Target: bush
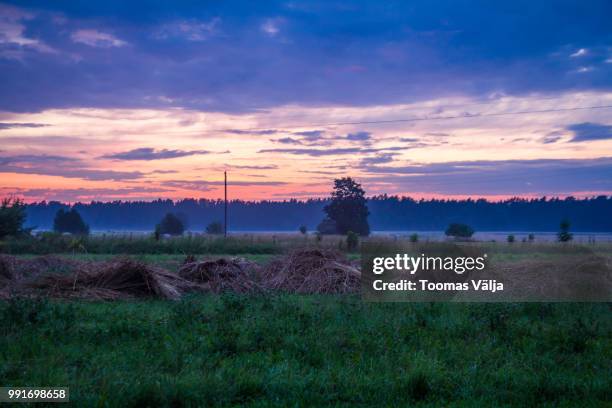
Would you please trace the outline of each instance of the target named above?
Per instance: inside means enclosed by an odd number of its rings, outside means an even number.
[[[168,212],[160,222],[156,228],[158,228],[160,234],[178,235],[182,235],[185,229],[184,223],[181,221],[177,215]]]
[[[409,241],[413,243],[417,243],[419,239],[419,238],[418,234],[414,233],[409,236]]]
[[[26,217],[26,208],[24,203],[18,199],[9,197],[2,200],[0,207],[0,239],[1,239],[7,236],[17,236],[24,232],[23,227]]]
[[[533,233],[529,233],[531,234],[528,234],[528,240],[529,242],[533,242],[535,239],[535,235]]]
[[[515,236],[511,234],[507,236],[507,241],[508,243],[512,243],[515,242]]]
[[[301,225],[299,228],[300,234],[301,232],[304,236],[307,232],[307,227],[305,225]]]
[[[562,220],[560,224],[560,230],[557,235],[559,243],[560,242],[568,242],[572,240],[573,238],[573,234],[569,232],[570,226],[570,222],[567,220]]]
[[[475,231],[469,226],[465,224],[457,223],[451,223],[445,232],[445,235],[450,236],[457,238],[469,238],[473,235]]]
[[[347,250],[350,251],[355,251],[357,248],[359,244],[359,234],[356,233],[351,231],[348,231],[346,240],[347,244]]]
[[[219,235],[224,233],[225,232],[223,224],[219,221],[214,221],[209,224],[206,228],[206,233],[208,234]]]
[[[78,234],[83,235],[88,235],[90,230],[88,225],[84,221],[79,213],[74,208],[66,212],[64,209],[59,209],[55,216],[53,228],[55,232],[62,233]]]

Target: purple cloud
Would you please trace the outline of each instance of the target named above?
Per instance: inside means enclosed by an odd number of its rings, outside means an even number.
[[[612,139],[612,125],[607,125],[595,123],[585,122],[583,123],[573,124],[566,127],[567,130],[573,132],[573,137],[569,142],[580,142],[598,140]]]
[[[139,160],[145,161],[169,159],[197,155],[209,154],[212,152],[205,150],[192,150],[188,151],[180,150],[174,150],[164,149],[158,150],[151,148],[139,148],[128,151],[101,156],[102,159],[124,160],[128,161]]]

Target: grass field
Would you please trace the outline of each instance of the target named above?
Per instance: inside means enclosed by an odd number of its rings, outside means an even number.
[[[468,304],[446,303],[366,303],[357,295],[300,295],[269,292],[264,295],[208,294],[188,295],[180,301],[148,300],[104,302],[19,299],[0,301],[0,386],[69,386],[73,406],[279,406],[403,406],[415,404],[426,406],[611,406],[612,396],[612,308],[610,303],[542,303]],[[493,260],[506,261],[561,259],[587,251],[611,259],[612,246],[601,244],[589,246],[550,244],[482,244]],[[251,237],[195,252],[199,257],[239,255],[264,264],[284,249],[299,245],[299,241],[276,243],[273,251],[236,252],[228,249],[249,248]],[[172,250],[158,253],[159,247],[139,253],[128,252],[127,256],[174,271],[183,261],[190,244],[188,238],[162,243]],[[95,262],[111,260],[118,253],[85,253],[78,248],[60,254],[64,257]],[[103,242],[94,241],[93,248],[121,247],[107,237]],[[133,245],[157,245],[154,240],[144,239]],[[39,251],[18,255],[27,259]]]
[[[194,296],[178,302],[153,301],[100,303],[19,300],[0,304],[3,324],[0,339],[0,383],[4,386],[70,386],[71,400],[76,406],[111,406],[284,405],[298,406],[351,405],[395,406],[416,403],[433,406],[463,405],[502,405],[607,406],[612,400],[612,325],[609,304],[367,304],[355,296],[310,296],[284,295],[249,297],[230,295]]]

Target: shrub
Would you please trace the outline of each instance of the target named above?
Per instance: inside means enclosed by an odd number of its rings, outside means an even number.
[[[182,235],[185,229],[184,223],[174,214],[168,212],[160,222],[156,228],[159,228],[159,232],[162,234],[177,235]]]
[[[217,235],[225,233],[224,232],[224,228],[223,224],[219,221],[214,221],[207,225],[206,229],[206,233],[209,234]]]
[[[24,203],[18,199],[9,197],[2,200],[0,207],[0,239],[1,239],[7,236],[17,236],[24,232],[23,227],[26,217],[26,208]]]
[[[573,238],[573,234],[569,232],[570,227],[570,223],[569,220],[562,220],[560,224],[560,230],[557,235],[559,243],[560,242],[568,242],[572,240]]]
[[[307,227],[305,225],[301,225],[299,228],[300,234],[301,232],[304,236],[307,232]]]
[[[359,244],[359,236],[356,232],[348,231],[346,239],[347,245],[347,250],[350,251],[355,251],[357,248]]]
[[[55,232],[86,235],[89,234],[89,227],[84,221],[79,213],[74,208],[66,212],[64,209],[59,209],[55,216],[53,228]]]
[[[409,236],[409,238],[410,242],[415,243],[417,243],[419,239],[419,238],[418,234],[414,233]]]
[[[535,238],[534,234],[533,233],[529,233],[531,234],[528,234],[528,240],[529,242],[533,242]]]
[[[475,231],[469,226],[465,224],[457,223],[451,223],[445,231],[445,235],[452,236],[456,238],[469,238],[473,235]]]
[[[511,234],[507,236],[507,241],[508,243],[512,243],[515,242],[515,236]]]

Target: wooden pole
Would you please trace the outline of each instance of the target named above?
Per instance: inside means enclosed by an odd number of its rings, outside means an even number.
[[[227,173],[228,172],[224,171],[224,236],[227,237],[227,212],[228,208],[227,195]]]

